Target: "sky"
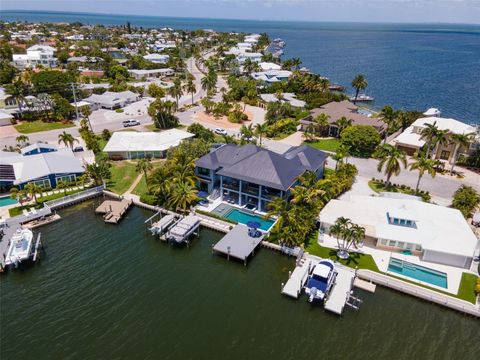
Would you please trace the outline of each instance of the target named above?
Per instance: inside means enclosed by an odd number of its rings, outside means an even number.
[[[367,22],[427,22],[480,24],[480,0],[0,0],[0,10],[31,10],[62,11],[121,14],[184,17],[269,20],[342,21]]]

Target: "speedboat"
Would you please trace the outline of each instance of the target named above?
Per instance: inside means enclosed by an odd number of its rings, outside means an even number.
[[[355,101],[358,102],[369,102],[374,101],[374,97],[366,95],[367,94],[359,94],[355,100],[355,96],[352,96],[348,99],[353,102]]]
[[[18,266],[19,263],[30,258],[32,252],[33,236],[33,232],[29,229],[18,229],[12,236],[9,248],[7,254],[5,258],[5,264]]]
[[[311,302],[318,300],[323,301],[327,297],[335,282],[337,272],[333,261],[328,259],[324,259],[319,262],[314,266],[312,271],[308,278],[307,282],[305,286],[305,291],[308,296],[308,301]]]

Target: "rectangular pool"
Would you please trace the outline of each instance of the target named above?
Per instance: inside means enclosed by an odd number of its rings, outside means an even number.
[[[18,203],[16,199],[13,199],[8,196],[4,197],[0,197],[0,207],[6,206],[14,204]]]
[[[273,224],[274,224],[274,220],[270,219],[266,220],[261,216],[245,212],[238,209],[233,208],[226,213],[222,216],[226,218],[237,222],[246,225],[250,221],[255,221],[261,223],[260,229],[264,231],[268,231]]]
[[[447,288],[447,274],[445,273],[428,268],[392,257],[389,262],[388,271],[402,275],[427,283],[438,286],[443,288]]]

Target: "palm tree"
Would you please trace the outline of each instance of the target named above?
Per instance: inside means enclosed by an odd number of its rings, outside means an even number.
[[[278,102],[281,102],[283,100],[284,96],[283,91],[279,90],[275,92],[275,96]]]
[[[358,74],[353,80],[351,84],[352,86],[356,91],[355,93],[354,104],[356,104],[357,98],[360,91],[360,90],[364,90],[367,88],[368,84],[367,80],[366,79],[363,74]]]
[[[274,228],[278,230],[282,228],[283,224],[287,222],[288,218],[288,212],[290,208],[290,204],[286,200],[279,197],[277,197],[267,205],[267,213],[265,216],[266,219],[269,219],[274,216],[277,217],[277,221],[275,224]]]
[[[242,139],[248,139],[253,137],[254,133],[253,125],[251,124],[247,125],[249,126],[243,125],[242,126],[239,131],[242,137]]]
[[[92,113],[90,106],[82,106],[80,109],[80,111],[83,117],[87,120],[90,130],[91,131],[93,132],[93,130],[89,117]]]
[[[29,184],[25,185],[23,190],[28,194],[32,196],[33,196],[36,205],[38,203],[37,196],[37,194],[42,192],[42,188],[38,186],[33,183],[27,183]]]
[[[315,117],[314,120],[316,131],[320,135],[324,133],[323,129],[327,127],[329,124],[329,116],[323,113],[321,113]]]
[[[198,200],[197,192],[199,191],[194,186],[188,182],[177,182],[173,184],[171,189],[169,193],[167,203],[169,207],[176,210],[179,209],[185,211]]]
[[[148,172],[152,170],[153,166],[150,158],[142,158],[137,162],[136,167],[136,172],[138,173],[143,172],[144,174],[147,190],[147,192],[149,188],[148,173]]]
[[[259,145],[261,148],[262,144],[263,136],[265,135],[268,129],[268,125],[263,123],[264,124],[256,124],[255,127],[255,133],[259,138]]]
[[[250,58],[246,58],[243,64],[243,68],[244,72],[249,74],[255,71],[255,64],[257,63],[253,62]]]
[[[334,122],[334,124],[338,127],[338,131],[337,135],[340,136],[341,132],[345,129],[353,124],[353,120],[352,119],[348,119],[345,117],[341,117],[341,118]]]
[[[453,173],[454,168],[457,160],[458,160],[458,153],[460,148],[463,148],[468,149],[468,148],[470,144],[473,140],[475,135],[475,133],[470,133],[466,134],[451,134],[450,139],[451,143],[455,145],[452,158],[452,164],[450,172]],[[18,142],[18,137],[17,140]]]
[[[298,71],[302,63],[301,59],[299,58],[292,58],[291,61],[292,66]]]
[[[418,191],[421,179],[426,171],[429,174],[434,178],[436,174],[435,165],[436,167],[436,161],[434,160],[428,159],[422,156],[418,155],[414,157],[415,161],[411,163],[410,162],[409,169],[412,170],[418,170],[419,175],[418,178],[415,190],[415,193],[418,194]]]
[[[73,145],[76,141],[78,144],[78,140],[74,138],[72,134],[65,132],[67,131],[63,131],[62,133],[58,135],[58,142],[59,144],[63,143],[64,145],[73,149]]]
[[[66,182],[61,182],[57,184],[56,189],[63,190],[64,194],[64,196],[66,196],[66,192],[69,187],[70,189],[70,185]]]
[[[434,148],[433,157],[435,158],[437,153],[440,146],[444,146],[448,144],[449,142],[449,130],[445,129],[443,130],[438,130],[438,131],[435,138],[434,139]]]
[[[185,90],[186,92],[191,94],[191,98],[192,104],[193,106],[194,100],[194,95],[196,91],[196,87],[192,79],[190,78],[185,86]]]
[[[386,180],[386,187],[390,186],[390,179],[392,175],[398,176],[401,171],[401,164],[405,169],[407,166],[407,161],[405,152],[393,146],[388,144],[384,144],[378,148],[375,155],[379,160],[377,167],[377,171],[380,172],[384,169],[384,172],[387,177]]]
[[[426,140],[427,142],[427,148],[425,154],[425,158],[430,158],[430,154],[432,145],[434,145],[435,140],[440,130],[438,129],[437,122],[435,121],[431,124],[427,123],[423,124],[426,126],[421,130],[420,136],[421,134],[421,138]]]
[[[16,141],[18,142],[20,147],[22,147],[29,141],[29,137],[26,135],[20,135],[16,137]]]
[[[176,107],[178,110],[179,104],[179,99],[183,94],[183,92],[181,84],[181,80],[179,78],[175,78],[173,82],[173,86],[171,86],[168,90],[169,95],[175,98],[176,103]]]
[[[390,130],[394,125],[397,119],[398,114],[391,106],[387,105],[382,108],[382,109],[380,113],[381,119],[387,126],[387,127],[384,134],[384,144],[386,143]]]

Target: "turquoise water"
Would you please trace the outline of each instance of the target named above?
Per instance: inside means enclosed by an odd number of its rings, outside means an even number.
[[[203,228],[199,238],[194,238],[189,247],[173,247],[155,239],[146,229],[144,222],[153,213],[133,207],[118,225],[106,225],[100,216],[94,215],[95,203],[91,201],[59,211],[62,220],[39,228],[46,246],[46,254],[38,264],[13,271],[0,276],[0,359],[5,360],[38,360],[51,359],[72,360],[135,359],[206,360],[227,359],[231,360],[356,359],[425,360],[476,360],[480,351],[480,342],[476,341],[480,332],[480,320],[378,286],[374,294],[354,291],[364,301],[359,311],[346,309],[342,317],[325,312],[321,306],[311,306],[304,297],[294,300],[280,294],[281,283],[285,282],[295,263],[294,259],[260,247],[247,265],[212,254],[212,245],[223,235]]]
[[[6,206],[9,205],[16,204],[17,202],[17,200],[9,197],[0,197],[0,207]]]
[[[447,288],[447,274],[431,269],[408,262],[393,258],[391,258],[389,263],[388,270],[389,271],[402,275],[424,282],[441,287]]]
[[[208,28],[223,31],[266,32],[273,38],[280,37],[286,41],[285,58],[299,57],[303,61],[303,65],[335,82],[348,87],[356,74],[364,73],[368,81],[367,93],[375,97],[374,109],[389,104],[395,108],[424,110],[429,107],[439,107],[445,117],[452,117],[465,122],[480,123],[480,99],[478,92],[480,83],[480,26],[460,24],[385,24],[241,20],[178,18],[167,17],[56,12],[26,11],[1,11],[0,16],[2,20],[51,21],[78,21],[92,24],[125,25],[128,20],[134,26],[153,27],[170,27],[182,29]],[[351,94],[354,90],[350,88],[346,91]]]
[[[269,230],[272,225],[274,224],[274,220],[270,219],[266,220],[261,217],[262,216],[250,214],[237,209],[233,209],[223,216],[226,218],[235,221],[242,224],[246,224],[251,221],[256,221],[261,224],[260,229],[265,231]]]

